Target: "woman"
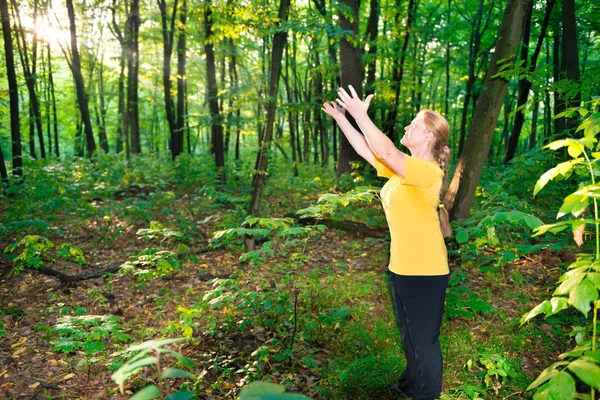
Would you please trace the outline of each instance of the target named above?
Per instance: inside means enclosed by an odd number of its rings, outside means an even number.
[[[443,237],[451,236],[447,213],[441,200],[450,152],[447,144],[449,129],[447,121],[440,114],[427,110],[422,110],[406,128],[401,143],[411,151],[409,156],[395,147],[392,141],[376,127],[366,114],[373,95],[369,95],[364,101],[359,98],[353,87],[349,86],[350,93],[340,87],[336,103],[323,103],[323,111],[333,117],[350,143],[360,156],[376,168],[378,175],[389,179],[380,192],[390,231],[391,239],[389,270],[395,310],[398,324],[401,330],[403,346],[407,361],[406,369],[400,377],[397,385],[391,385],[390,389],[418,400],[439,398],[442,386],[442,356],[440,344],[438,339],[449,273],[446,248]],[[353,127],[345,116],[344,110],[354,118],[363,135]]]

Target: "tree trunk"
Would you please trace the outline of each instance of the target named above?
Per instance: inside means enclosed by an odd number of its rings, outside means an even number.
[[[522,129],[524,121],[524,114],[523,109],[527,101],[532,84],[530,77],[524,77],[519,80],[518,100],[514,123],[504,160],[504,164],[508,162],[514,157],[518,142]],[[530,74],[535,70],[537,62],[546,34],[552,10],[556,0],[549,0],[547,3],[545,16],[541,28],[541,30],[536,47],[529,63],[527,63],[532,11],[533,7],[533,0],[528,11],[526,23],[523,36],[523,43],[521,51],[521,59],[526,62],[525,66]]]
[[[277,95],[281,70],[283,51],[287,38],[287,32],[281,28],[274,36],[271,57],[271,61],[269,77],[269,91],[266,104],[267,115],[263,133],[262,135],[255,165],[255,170],[253,179],[250,214],[255,216],[259,215],[260,201],[264,186],[269,160],[269,153],[272,141],[277,99]],[[290,4],[290,0],[280,0],[279,7],[278,18],[282,25],[287,22]],[[254,249],[254,238],[246,240],[246,247],[249,252]]]
[[[500,111],[509,82],[500,77],[494,77],[505,63],[498,64],[502,60],[512,60],[508,63],[513,63],[523,31],[523,21],[526,10],[531,0],[509,0],[505,10],[494,52],[471,123],[464,149],[457,166],[445,200],[449,206],[451,218],[462,219],[468,216],[485,161],[487,157]]]
[[[41,112],[36,89],[36,60],[37,48],[36,35],[34,35],[33,41],[31,63],[29,59],[29,51],[25,35],[25,30],[21,22],[20,14],[18,5],[15,0],[11,0],[18,24],[18,29],[16,33],[17,48],[19,52],[27,89],[29,96],[29,104],[30,146],[30,153],[33,158],[36,158],[34,137],[37,132],[38,139],[40,146],[40,154],[42,158],[46,158]],[[37,12],[38,0],[34,1],[34,22],[37,17]]]
[[[409,0],[406,23],[404,30],[403,44],[399,55],[394,56],[392,75],[392,84],[394,87],[394,99],[392,103],[391,108],[384,123],[383,131],[393,140],[395,139],[395,128],[397,117],[399,104],[401,85],[403,77],[404,68],[412,24],[416,13],[417,5],[414,0]],[[397,10],[395,20],[397,26],[401,25],[399,19],[400,14],[399,10]],[[399,9],[399,0],[396,6]]]
[[[1,179],[5,184],[8,183],[8,174],[5,162],[4,154],[0,145],[0,177]]]
[[[81,115],[84,130],[86,147],[88,157],[92,157],[96,150],[96,146],[94,137],[89,109],[88,99],[85,90],[85,86],[81,68],[81,64],[77,41],[75,14],[73,4],[73,0],[66,0],[70,24],[71,54],[71,60],[70,65],[75,83],[78,103]]]
[[[106,131],[106,120],[107,108],[105,96],[104,77],[104,63],[102,59],[100,65],[98,69],[98,80],[97,82],[98,86],[97,90],[98,94],[98,109],[96,114],[97,116],[97,122],[99,134],[99,143],[104,152],[107,153],[109,152],[109,148]]]
[[[0,15],[2,28],[4,47],[5,62],[9,87],[10,118],[11,124],[12,160],[13,175],[17,177],[21,177],[23,173],[21,141],[19,114],[19,99],[18,86],[16,76],[12,38],[11,32],[10,19],[7,0],[0,0]]]
[[[173,46],[174,26],[177,14],[178,0],[175,0],[169,26],[169,18],[167,14],[166,0],[157,0],[161,16],[161,22],[163,41],[163,84],[166,113],[170,134],[170,145],[171,155],[173,160],[183,152],[183,133],[177,130],[176,125],[175,106],[171,91],[172,86],[171,81],[171,58]]]
[[[139,65],[139,29],[141,24],[140,13],[139,0],[130,0],[131,6],[126,25],[127,61],[128,66],[127,79],[127,99],[126,112],[127,130],[130,141],[131,151],[134,154],[141,154],[141,140],[139,126],[139,100],[138,87]]]
[[[216,76],[215,56],[212,41],[213,34],[212,29],[212,5],[210,1],[206,1],[205,6],[204,20],[205,34],[206,70],[207,82],[207,91],[211,124],[211,140],[214,146],[213,150],[215,158],[215,165],[218,171],[217,176],[219,183],[224,184],[226,181],[224,157],[224,148],[222,118],[218,101],[218,92]]]
[[[126,40],[116,20],[117,10],[117,0],[113,0],[111,7],[112,20],[111,21],[113,34],[117,39],[121,47],[121,54],[119,60],[118,94],[117,118],[116,139],[116,153],[118,154],[122,152],[124,146],[125,148],[127,161],[130,159],[130,142],[128,134],[129,131],[127,121],[127,116],[125,110],[125,69],[127,54],[127,46],[125,42]],[[125,32],[127,32],[127,24],[126,22]],[[127,2],[124,3],[127,7]]]
[[[358,96],[362,98],[362,93],[363,69],[360,58],[360,48],[356,45],[346,39],[346,34],[340,38],[340,76],[341,86],[347,88],[351,84],[357,92]],[[358,38],[359,16],[359,0],[341,0],[340,2],[351,12],[349,17],[346,11],[339,13],[340,28],[344,31]],[[361,159],[358,155],[344,135],[340,131],[339,138],[339,148],[337,168],[337,176],[351,172],[351,162]],[[351,122],[356,127],[354,120],[348,114],[348,118]]]
[[[58,128],[57,109],[56,102],[55,89],[52,69],[51,56],[51,50],[49,42],[47,45],[48,63],[48,83],[49,87],[50,99],[52,106],[52,113],[54,140],[54,148],[56,157],[59,158],[60,156],[58,136]]]
[[[561,29],[559,23],[555,23],[553,35],[553,82],[558,82],[562,80],[561,63],[560,64],[561,56]],[[566,106],[565,100],[563,95],[555,85],[553,95],[554,93],[554,116],[555,116],[561,113],[565,110]],[[565,117],[553,118],[554,131],[554,135],[563,136],[566,125],[566,121]]]
[[[376,71],[377,51],[377,43],[378,27],[380,11],[379,0],[370,0],[370,7],[369,16],[366,29],[366,34],[369,46],[367,53],[367,74],[365,86],[366,93],[370,94],[374,93],[374,87]]]
[[[580,106],[581,100],[580,80],[579,65],[578,48],[576,27],[575,6],[575,0],[563,0],[562,17],[562,27],[563,25],[562,35],[561,71],[563,71],[563,77],[569,80],[572,84],[578,86],[574,96],[565,99],[567,108],[576,107]],[[577,118],[567,118],[565,129],[571,130],[576,128],[578,124]]]
[[[469,53],[467,79],[464,98],[461,118],[459,142],[458,145],[458,155],[462,154],[466,135],[468,113],[470,102],[473,97],[473,89],[477,77],[475,72],[476,68],[476,64],[480,51],[481,40],[485,27],[482,31],[481,27],[483,18],[484,4],[484,0],[480,0],[479,5],[475,19],[475,21],[470,21],[472,26],[469,44]],[[473,104],[473,108],[475,108],[475,104]]]

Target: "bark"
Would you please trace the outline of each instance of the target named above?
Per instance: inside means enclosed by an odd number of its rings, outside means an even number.
[[[561,69],[563,72],[563,77],[569,80],[572,84],[577,86],[578,89],[573,97],[565,99],[567,108],[578,107],[581,102],[581,91],[579,87],[580,81],[578,46],[576,27],[575,4],[575,0],[563,0],[562,17],[562,40]],[[565,129],[571,130],[576,128],[579,121],[575,118],[567,118]]]
[[[175,103],[171,92],[172,88],[171,77],[171,57],[173,48],[174,26],[176,18],[178,5],[178,0],[175,0],[172,14],[170,18],[170,24],[167,12],[166,0],[157,0],[161,16],[161,22],[163,41],[163,89],[166,113],[170,134],[170,143],[171,155],[173,160],[183,152],[183,137],[182,132],[178,131],[176,128]]]
[[[524,77],[519,80],[519,87],[517,103],[517,109],[513,127],[504,160],[504,164],[508,162],[514,157],[524,122],[524,114],[523,109],[527,101],[532,85],[531,77]],[[525,65],[529,74],[535,70],[537,62],[546,34],[552,10],[556,0],[549,0],[547,3],[545,16],[541,27],[541,31],[533,54],[530,61]],[[523,43],[521,51],[521,59],[527,61],[529,40],[531,25],[531,17],[533,6],[533,0],[528,10],[527,21],[524,31],[523,38]],[[530,140],[530,148],[535,141]]]
[[[287,38],[287,32],[284,30],[279,30],[274,34],[271,56],[271,61],[269,77],[269,89],[266,107],[267,115],[263,133],[261,137],[260,145],[256,159],[251,200],[250,214],[255,216],[259,214],[260,202],[267,172],[269,161],[269,151],[271,146],[274,125],[280,74],[283,55],[283,51]],[[290,0],[280,0],[278,15],[278,20],[283,24],[287,21],[289,12]],[[254,240],[249,238],[246,242],[246,247],[249,251],[254,249]]]
[[[70,65],[76,88],[77,99],[81,115],[85,137],[87,156],[92,157],[96,151],[96,147],[89,109],[89,104],[85,89],[84,81],[81,69],[81,63],[77,41],[75,14],[73,4],[73,0],[66,0],[70,26],[71,42],[71,56]]]
[[[461,118],[460,131],[458,150],[459,155],[462,154],[466,135],[468,112],[471,100],[473,98],[473,109],[475,108],[474,89],[475,82],[477,78],[476,69],[477,59],[479,58],[481,42],[484,33],[488,26],[493,7],[491,5],[488,17],[487,22],[483,25],[484,0],[480,0],[475,20],[471,21],[463,16],[467,21],[471,22],[472,27],[469,44],[469,52],[467,80],[465,89],[465,93]]]
[[[127,81],[127,103],[126,107],[127,135],[130,139],[131,152],[135,154],[141,154],[141,140],[139,126],[139,96],[138,92],[139,62],[139,29],[141,24],[139,0],[131,0],[131,6],[126,25],[127,33],[126,37],[127,49],[127,62],[128,66]]]
[[[345,12],[340,11],[339,16],[339,21],[340,27],[345,33],[340,40],[340,78],[341,86],[346,88],[351,84],[357,92],[358,96],[362,98],[362,83],[364,74],[360,56],[360,48],[348,39],[348,35],[354,38],[358,38],[359,16],[359,0],[341,0],[340,3],[346,7]],[[358,155],[344,135],[340,131],[339,136],[339,149],[336,172],[338,176],[352,171],[351,167],[351,163],[360,159]],[[348,120],[357,127],[354,121],[348,114]],[[346,16],[349,12],[350,17]]]
[[[2,28],[4,47],[5,62],[7,74],[9,89],[10,123],[11,129],[12,153],[12,161],[13,175],[17,177],[22,177],[23,171],[21,141],[19,114],[19,99],[18,86],[16,76],[12,38],[10,23],[10,19],[7,0],[0,0],[0,15]]]
[[[499,64],[499,60],[510,60],[504,62],[513,63],[523,31],[523,22],[526,10],[531,0],[509,0],[506,7],[490,65],[488,69],[481,94],[474,112],[464,149],[457,166],[445,200],[449,206],[451,218],[456,219],[466,218],[469,214],[481,173],[490,148],[498,118],[508,86],[508,81],[501,77],[494,77],[505,63]]]
[[[126,136],[125,132],[129,132],[127,125],[127,118],[125,110],[125,67],[127,55],[126,50],[125,38],[117,22],[117,0],[113,0],[111,7],[112,20],[111,21],[111,29],[121,46],[121,55],[119,61],[118,95],[117,117],[118,121],[116,132],[116,153],[118,154],[123,151],[123,146],[125,146],[127,160],[130,160],[130,143],[128,135]],[[127,31],[127,26],[124,30]]]
[[[4,154],[0,145],[0,177],[4,183],[8,183],[8,174],[5,162]]]
[[[218,101],[218,90],[216,78],[215,56],[213,47],[212,18],[212,5],[208,0],[205,4],[204,20],[205,36],[206,70],[208,99],[211,122],[211,140],[213,144],[213,151],[215,158],[215,163],[218,173],[218,181],[222,184],[226,183],[224,155],[224,147],[222,118]]]
[[[96,114],[97,116],[97,122],[99,134],[99,143],[104,152],[107,153],[109,152],[109,148],[106,131],[106,119],[107,109],[105,96],[104,75],[104,64],[102,60],[98,70],[98,80],[97,82],[98,86],[97,90],[98,94],[98,109]]]
[[[36,158],[34,139],[36,132],[40,146],[40,154],[42,158],[46,158],[45,145],[43,135],[43,130],[41,112],[38,97],[36,90],[36,62],[37,44],[35,35],[33,40],[31,62],[29,58],[29,51],[25,36],[25,31],[21,21],[18,5],[15,0],[12,0],[13,9],[16,15],[16,19],[18,23],[18,30],[16,34],[17,47],[19,52],[27,89],[29,96],[29,113],[30,117],[29,121],[30,127],[30,152],[32,157]],[[37,8],[38,2],[34,1],[34,22],[37,17]]]
[[[376,71],[377,51],[377,43],[378,27],[380,11],[379,0],[370,0],[370,7],[369,16],[366,29],[366,35],[368,39],[369,47],[367,53],[367,73],[365,87],[367,95],[374,93],[374,87]]]

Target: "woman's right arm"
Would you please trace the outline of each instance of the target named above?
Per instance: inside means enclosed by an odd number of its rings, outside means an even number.
[[[343,109],[332,104],[325,102],[323,106],[322,110],[329,115],[333,117],[336,122],[351,145],[357,153],[360,156],[375,168],[375,161],[373,152],[362,133],[355,129],[346,117]]]

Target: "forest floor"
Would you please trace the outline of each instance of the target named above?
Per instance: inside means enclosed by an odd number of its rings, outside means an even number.
[[[233,399],[250,380],[261,379],[287,385],[287,389],[316,398],[379,399],[394,398],[384,385],[400,373],[403,361],[388,288],[387,276],[388,241],[368,239],[359,233],[331,229],[290,246],[275,238],[270,248],[275,253],[251,262],[238,260],[243,251],[241,245],[215,249],[185,260],[181,268],[162,276],[141,281],[139,275],[118,273],[61,286],[56,278],[27,270],[19,275],[5,275],[0,282],[0,303],[5,333],[0,338],[0,399],[125,399],[155,378],[149,370],[125,383],[126,394],[120,394],[109,367],[124,362],[116,353],[130,344],[158,338],[190,336],[191,340],[169,346],[197,363],[190,371],[198,377],[193,387],[200,399]],[[444,391],[451,398],[471,398],[477,395],[487,398],[530,398],[525,387],[567,347],[569,326],[539,321],[520,327],[519,318],[546,297],[559,277],[559,268],[574,257],[568,253],[545,250],[519,259],[490,274],[482,272],[476,260],[464,264],[453,258],[450,269],[460,272],[456,288],[466,288],[459,300],[447,301],[446,308],[454,312],[444,317],[441,340],[445,360]],[[136,234],[141,225],[120,223],[115,217],[107,230],[101,216],[72,224],[66,214],[59,220],[63,234],[46,236],[57,244],[68,241],[83,250],[89,263],[58,262],[47,264],[70,275],[123,264],[150,245]],[[59,330],[53,330],[62,316],[92,316],[113,315],[120,318],[120,332],[132,338],[126,344],[110,340],[113,333],[101,339],[107,347],[94,352],[80,344],[91,331],[82,328],[83,336],[59,337]],[[272,322],[287,326],[269,326],[269,319],[260,317],[260,310],[248,314],[239,299],[210,310],[199,306],[203,299],[209,299],[229,284],[255,308],[251,294],[261,294],[261,305],[268,308],[266,298],[284,305],[282,313],[294,313],[280,320],[269,313]],[[338,300],[346,302],[351,311],[331,323],[323,322],[327,314],[318,307]],[[314,320],[320,323],[318,332],[301,336],[300,320],[307,324]],[[299,329],[291,357],[275,357],[290,345],[290,331]],[[151,246],[174,250],[177,243],[157,239]],[[481,299],[493,307],[493,311],[479,312],[474,308]],[[486,365],[486,355],[497,357],[496,371]],[[74,346],[71,351],[55,349],[57,343]],[[303,254],[301,262],[289,262],[296,255]],[[331,301],[319,297],[332,290]],[[512,367],[502,366],[501,359],[510,360]],[[209,210],[195,219],[209,218]],[[210,223],[202,227],[211,232]],[[10,242],[0,243],[4,249]]]

